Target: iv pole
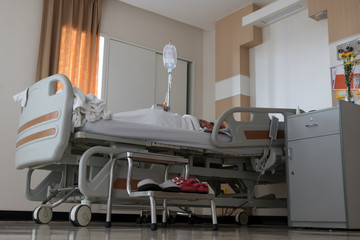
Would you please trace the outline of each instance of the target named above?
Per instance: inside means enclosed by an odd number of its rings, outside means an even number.
[[[170,40],[169,44],[165,45],[164,49],[163,50],[163,61],[164,65],[168,70],[168,87],[167,92],[164,103],[163,103],[162,107],[164,110],[165,111],[170,111],[170,95],[172,80],[172,69],[174,69],[176,67],[177,59],[176,47],[173,45],[172,44]]]

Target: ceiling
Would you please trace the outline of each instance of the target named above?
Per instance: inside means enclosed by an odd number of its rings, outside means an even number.
[[[263,7],[275,1],[276,0],[118,0],[120,1],[139,8],[173,19],[205,30],[210,30],[214,29],[216,21],[254,2],[258,7]]]

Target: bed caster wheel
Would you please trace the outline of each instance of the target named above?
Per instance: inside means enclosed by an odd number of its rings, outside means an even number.
[[[111,222],[106,222],[105,225],[106,228],[111,228]]]
[[[196,220],[194,218],[190,217],[189,219],[188,217],[188,224],[193,225],[194,225]]]
[[[85,227],[86,226],[90,223],[91,219],[91,214],[92,216],[91,210],[89,206],[84,204],[78,204],[80,205],[75,205],[70,211],[69,218],[70,222],[75,226]]]
[[[218,224],[212,224],[212,229],[213,231],[217,231],[218,229]]]
[[[144,216],[143,218],[142,216],[141,223],[144,223],[145,224],[150,222],[148,218],[149,217]]]
[[[151,223],[151,230],[157,230],[158,228],[157,223]]]
[[[142,218],[141,217],[137,217],[136,220],[137,225],[138,224],[142,224]]]
[[[176,218],[174,216],[170,216],[168,219],[168,223],[171,224],[175,224],[176,222]]]
[[[237,213],[236,212],[235,219],[236,223],[240,225],[247,225],[249,220],[249,217],[247,213],[243,210],[241,211]]]
[[[36,223],[41,224],[47,224],[51,221],[53,214],[52,209],[49,207],[43,206],[39,206],[35,208],[33,212],[33,219]]]

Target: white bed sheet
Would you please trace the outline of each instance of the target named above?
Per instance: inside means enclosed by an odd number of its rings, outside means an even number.
[[[200,130],[199,120],[193,116],[189,115],[184,115],[182,116],[176,113],[167,112],[161,109],[146,108],[148,109],[140,109],[124,112],[114,113],[112,116],[112,120],[123,121],[153,125],[170,128],[186,129],[191,130]]]
[[[81,128],[76,130],[92,133],[132,139],[145,140],[164,144],[210,150],[225,154],[225,153],[240,155],[258,155],[264,152],[264,147],[249,147],[227,148],[218,148],[211,144],[211,133],[200,131],[182,129],[168,128],[147,124],[136,123],[124,121],[112,120],[100,120],[95,122],[88,122]],[[231,141],[230,137],[224,134],[219,135],[221,141]]]

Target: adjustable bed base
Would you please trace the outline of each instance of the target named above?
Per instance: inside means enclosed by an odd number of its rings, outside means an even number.
[[[258,198],[254,196],[254,186],[260,184],[285,183],[284,121],[278,124],[277,139],[273,141],[269,138],[271,123],[270,114],[286,115],[295,113],[294,109],[234,108],[224,112],[216,122],[212,133],[177,129],[172,129],[128,123],[111,120],[101,120],[94,123],[86,123],[85,126],[71,133],[71,124],[73,96],[71,82],[63,75],[54,75],[38,82],[29,88],[27,105],[21,111],[15,159],[15,166],[19,169],[27,168],[28,172],[25,192],[28,200],[59,204],[63,201],[90,203],[107,203],[111,162],[114,155],[130,151],[157,153],[187,158],[189,162],[189,175],[209,184],[214,191],[216,207],[257,207],[286,208],[286,201],[273,198]],[[114,186],[113,203],[122,205],[147,204],[147,201],[129,198],[126,188],[127,162],[118,162]],[[159,173],[164,171],[163,165],[139,163],[134,170],[133,179],[138,181],[149,177],[158,182],[163,180]],[[33,171],[44,171],[50,172],[35,188],[31,187]],[[208,207],[208,201],[185,202],[173,201],[168,205],[179,206]],[[251,113],[251,120],[244,122],[235,120],[234,113]],[[175,166],[169,169],[169,176],[178,176],[184,173],[181,167]],[[219,134],[219,128],[223,121],[227,123],[230,135]],[[105,147],[108,151],[99,153],[95,151],[90,155],[84,154],[90,149],[98,146]],[[224,195],[221,190],[223,184],[227,184],[233,193]],[[58,80],[63,87],[62,93],[55,94],[55,87]],[[261,161],[263,172],[259,171],[253,165]],[[274,163],[269,166],[264,165],[271,159]],[[68,196],[69,191],[74,191]]]

